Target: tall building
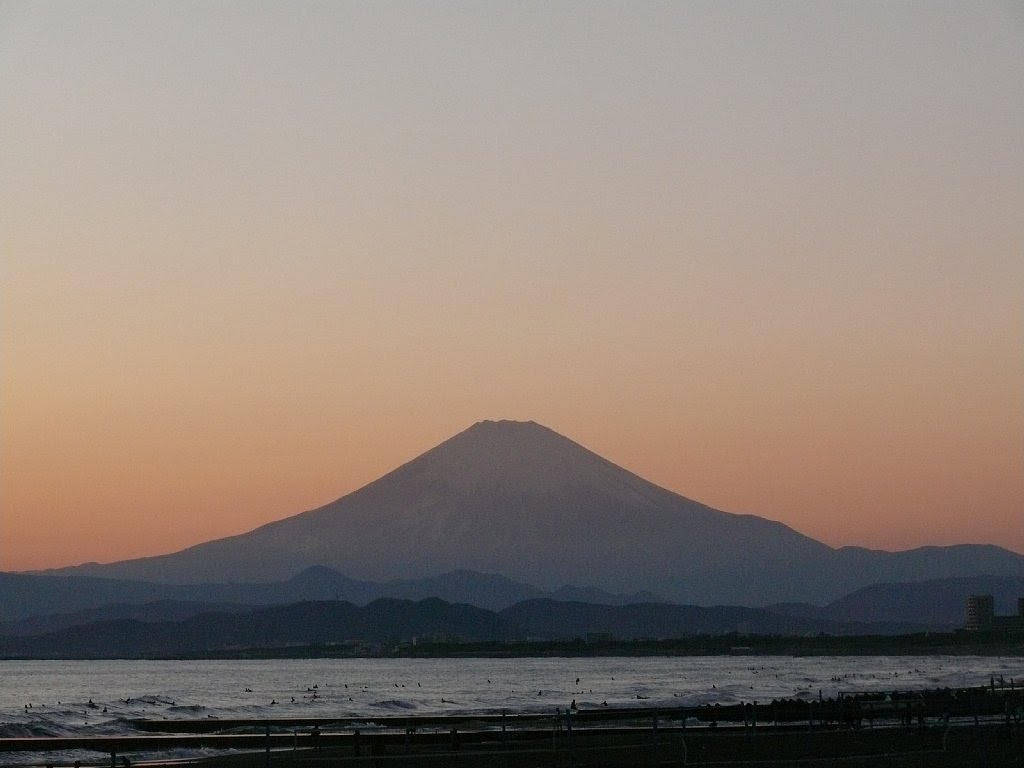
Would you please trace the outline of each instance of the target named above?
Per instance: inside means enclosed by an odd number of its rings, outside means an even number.
[[[995,616],[994,605],[994,599],[992,595],[972,595],[967,598],[967,618],[965,629],[971,631],[995,631],[1024,632],[1024,597],[1018,598],[1017,605],[1018,611],[1017,615],[1003,616]]]
[[[970,631],[978,631],[990,629],[994,622],[994,599],[992,595],[972,595],[967,598],[967,616],[966,629]]]

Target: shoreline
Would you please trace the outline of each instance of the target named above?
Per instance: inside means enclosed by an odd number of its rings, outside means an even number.
[[[666,639],[630,640],[583,639],[549,640],[451,642],[407,641],[377,645],[353,643],[244,647],[206,650],[174,654],[118,653],[106,654],[34,654],[0,655],[1,661],[74,660],[190,660],[365,659],[553,658],[598,658],[778,656],[795,657],[848,656],[959,656],[1024,657],[1024,634],[1005,632],[926,632],[903,635],[826,635],[802,636],[780,635],[698,635]]]
[[[906,713],[889,709],[887,718],[870,721],[842,715],[835,702],[822,702],[818,716],[800,723],[758,718],[758,712],[767,713],[766,705],[727,708],[702,707],[676,711],[652,710],[534,714],[496,718],[400,718],[381,728],[366,722],[326,722],[283,730],[253,719],[249,725],[259,732],[177,736],[167,734],[87,739],[0,739],[0,751],[28,753],[40,759],[20,761],[16,765],[72,766],[71,758],[54,759],[46,750],[87,749],[93,758],[80,759],[80,765],[116,768],[134,765],[193,765],[208,768],[279,768],[339,765],[409,768],[485,765],[499,760],[503,768],[564,768],[571,766],[614,768],[649,765],[742,765],[746,768],[831,765],[874,766],[941,766],[948,768],[1020,765],[1024,757],[1024,730],[1020,694],[1001,715],[991,706],[983,716],[976,700],[979,689],[955,692],[976,714],[951,718],[947,706],[959,697],[926,700],[908,695]],[[187,746],[225,752],[177,758],[165,755]],[[854,702],[845,702],[848,716]]]

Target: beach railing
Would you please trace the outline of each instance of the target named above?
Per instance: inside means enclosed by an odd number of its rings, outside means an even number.
[[[675,708],[601,708],[469,715],[233,720],[132,720],[134,734],[115,736],[0,738],[0,752],[20,752],[26,765],[72,765],[69,754],[82,765],[123,767],[124,763],[158,762],[185,749],[203,757],[277,768],[285,763],[306,763],[312,768],[339,763],[417,766],[496,763],[492,768],[517,768],[524,765],[558,767],[684,764],[784,758],[804,760],[924,752],[941,754],[996,739],[1020,745],[1024,704],[1020,692],[983,688],[845,695],[830,699],[798,699]]]

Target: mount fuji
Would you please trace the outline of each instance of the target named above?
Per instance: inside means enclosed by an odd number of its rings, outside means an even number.
[[[719,511],[652,484],[549,429],[533,422],[481,421],[375,481],[327,505],[258,528],[248,533],[203,543],[175,553],[102,565],[86,564],[58,572],[165,583],[262,582],[289,578],[314,565],[328,566],[352,578],[380,581],[423,578],[460,569],[496,574],[551,590],[567,584],[618,592],[649,591],[679,603],[761,606],[781,602],[824,603],[871,584],[981,575],[1024,576],[1024,556],[993,546],[928,547],[896,553],[853,547],[835,549],[769,519]]]

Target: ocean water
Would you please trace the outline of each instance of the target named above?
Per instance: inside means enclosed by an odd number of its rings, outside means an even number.
[[[578,707],[675,707],[784,698],[813,698],[872,691],[917,690],[989,684],[991,678],[1024,682],[1024,659],[1013,657],[927,656],[824,657],[705,656],[694,657],[604,658],[260,660],[172,661],[0,661],[0,737],[134,734],[131,719],[336,717],[373,719],[389,715],[494,714],[501,712],[552,712],[575,701]],[[45,756],[0,755],[0,763],[42,763]],[[82,762],[103,762],[94,754]]]

